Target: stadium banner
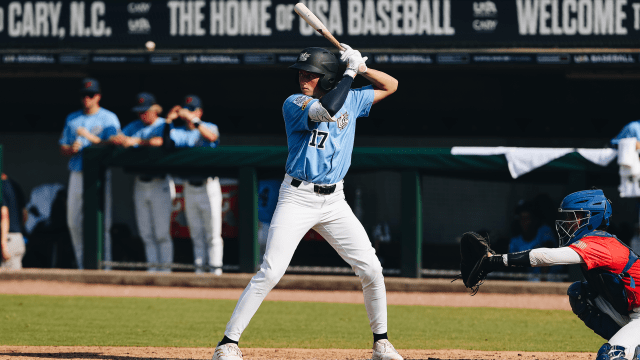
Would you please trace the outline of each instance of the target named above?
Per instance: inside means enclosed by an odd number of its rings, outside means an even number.
[[[304,2],[340,41],[361,49],[480,48],[531,47],[547,48],[558,47],[637,47],[640,43],[640,0],[355,0],[305,0]],[[330,46],[327,42],[293,12],[295,1],[273,0],[189,0],[135,1],[110,0],[96,1],[45,1],[7,0],[0,3],[0,46],[4,49],[144,49],[147,41],[155,42],[157,49],[297,49],[309,46]]]

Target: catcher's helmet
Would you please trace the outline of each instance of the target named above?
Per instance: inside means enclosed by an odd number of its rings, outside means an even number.
[[[336,79],[338,74],[339,62],[337,58],[329,51],[323,48],[313,47],[305,48],[299,55],[296,62],[291,66],[289,68],[300,70],[322,75],[320,82],[321,88],[326,91],[328,91],[334,88],[336,84]]]
[[[602,190],[598,189],[581,191],[570,194],[563,199],[558,210],[566,215],[565,220],[556,220],[556,227],[559,237],[559,246],[564,246],[572,244],[588,233],[602,226],[608,226],[612,211],[611,203],[605,196]]]

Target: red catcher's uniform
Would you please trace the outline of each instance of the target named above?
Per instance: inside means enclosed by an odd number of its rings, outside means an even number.
[[[629,261],[630,250],[616,238],[601,235],[610,235],[600,231],[598,235],[588,235],[569,246],[581,256],[585,263],[580,265],[587,270],[598,269],[607,271],[616,274],[621,274]],[[635,308],[640,307],[640,261],[636,261],[627,272],[635,281],[635,288],[630,287],[630,278],[625,275],[622,279],[627,295],[628,311],[632,311]]]

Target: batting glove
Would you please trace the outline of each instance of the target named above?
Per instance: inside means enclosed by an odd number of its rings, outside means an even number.
[[[344,74],[353,77],[357,74],[361,74],[366,73],[367,69],[366,63],[367,57],[362,57],[361,53],[357,50],[351,48],[349,45],[342,43],[341,45],[343,49],[340,52],[341,56],[340,58],[341,62],[346,63],[347,68]]]

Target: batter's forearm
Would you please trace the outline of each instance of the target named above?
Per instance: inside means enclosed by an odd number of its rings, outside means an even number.
[[[371,82],[374,87],[379,90],[392,93],[396,91],[398,86],[398,81],[393,77],[381,71],[369,68],[366,73],[362,74],[361,75]]]

